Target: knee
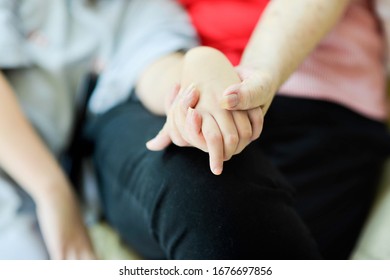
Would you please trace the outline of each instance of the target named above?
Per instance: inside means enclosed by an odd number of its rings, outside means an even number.
[[[308,259],[319,258],[316,247],[307,229],[289,204],[285,193],[274,188],[249,184],[241,185],[233,181],[227,181],[213,175],[211,178],[193,178],[194,182],[176,183],[169,185],[169,180],[165,184],[165,190],[161,195],[162,199],[156,204],[152,226],[161,245],[169,258],[180,259]]]

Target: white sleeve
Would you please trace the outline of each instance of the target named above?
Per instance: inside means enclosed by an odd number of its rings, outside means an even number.
[[[25,40],[23,35],[18,28],[18,24],[16,16],[18,1],[8,0],[0,0],[0,68],[12,68],[26,66],[30,63],[27,55],[24,49],[25,45]]]
[[[89,108],[92,113],[101,113],[128,99],[136,83],[139,76],[147,66],[163,56],[179,50],[186,50],[198,45],[197,37],[186,13],[174,0],[132,0],[123,22],[123,32],[119,34],[121,40],[117,49],[109,65],[103,72],[100,78],[95,91],[92,96],[89,104]]]

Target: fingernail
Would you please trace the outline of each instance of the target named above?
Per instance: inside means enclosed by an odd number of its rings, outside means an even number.
[[[153,140],[155,139],[152,139],[146,142],[146,146],[149,150],[151,147],[152,144],[153,146]]]
[[[222,103],[223,107],[228,108],[234,108],[238,105],[239,101],[238,95],[237,93],[233,93],[223,97]]]
[[[220,167],[214,167],[212,170],[213,174],[216,175],[220,175],[222,172],[222,168]]]
[[[194,83],[192,83],[186,88],[186,91],[185,95],[187,95],[187,96],[191,94],[193,91],[195,87]]]
[[[194,91],[194,88],[193,88],[188,92],[187,92],[184,98],[185,103],[188,108],[190,108],[191,104],[192,103],[193,103],[194,94],[193,96]]]
[[[146,145],[148,148],[154,145],[157,141],[156,137],[158,136],[155,137],[151,139],[146,142]]]

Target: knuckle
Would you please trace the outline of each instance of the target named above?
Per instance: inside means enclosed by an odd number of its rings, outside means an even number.
[[[262,132],[263,128],[263,119],[261,119],[257,128],[256,131],[255,135],[253,136],[255,141],[257,139],[260,137],[260,136]]]
[[[262,110],[259,110],[259,117],[257,118],[258,122],[258,124],[262,127],[264,123],[264,119],[263,115]]]
[[[236,134],[231,133],[231,134],[226,135],[224,139],[227,146],[232,146],[236,147],[239,141],[239,136]]]
[[[212,143],[217,143],[221,141],[222,139],[221,135],[218,133],[214,131],[209,131],[205,132],[205,137]]]
[[[252,133],[253,133],[252,129],[248,128],[246,128],[242,130],[240,134],[242,136],[240,137],[246,140],[250,139],[252,137]]]
[[[253,138],[258,138],[260,134],[263,127],[264,121],[263,112],[261,108],[257,108],[249,112],[253,131]]]
[[[190,139],[196,138],[197,134],[195,129],[191,126],[186,125],[184,128],[185,135],[184,137],[187,142]]]
[[[261,120],[259,120],[253,124],[253,128],[254,134],[257,133],[257,132],[262,130],[263,126],[263,121]]]
[[[259,139],[259,138],[261,134],[261,129],[260,129],[254,133],[251,139],[253,141]]]
[[[251,140],[252,141],[256,140],[260,137],[263,127],[262,125],[260,126],[255,129],[254,130]]]

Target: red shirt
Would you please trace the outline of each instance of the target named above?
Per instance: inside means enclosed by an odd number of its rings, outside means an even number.
[[[201,40],[202,45],[213,47],[223,52],[234,65],[239,64],[241,56],[258,21],[269,0],[179,0],[189,14]]]

